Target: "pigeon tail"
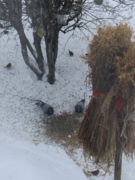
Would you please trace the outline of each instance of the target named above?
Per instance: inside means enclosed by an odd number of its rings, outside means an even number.
[[[48,109],[46,114],[50,115],[54,115],[53,114],[54,111],[52,107],[48,107],[50,108]]]
[[[39,100],[36,104],[37,106],[41,107],[42,110],[44,114],[51,115],[53,115],[54,112],[53,107],[48,104],[45,103]]]
[[[42,108],[43,107],[45,103],[43,103],[43,102],[39,100],[36,104],[38,106]]]
[[[75,111],[78,113],[82,113],[83,112],[83,108],[81,106],[77,105],[75,108]]]
[[[84,102],[85,104],[85,99],[82,99],[82,100],[78,102],[75,106],[75,111],[78,113],[82,113],[83,112],[85,107]]]
[[[85,99],[83,99],[79,102],[85,103]]]

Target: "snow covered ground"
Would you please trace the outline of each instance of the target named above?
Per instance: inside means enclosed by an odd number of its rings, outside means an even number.
[[[80,37],[72,38],[65,48],[66,39],[68,38],[61,34],[60,39],[63,39],[59,46],[59,55],[56,66],[56,82],[51,86],[47,81],[46,75],[44,76],[43,81],[38,81],[35,75],[27,67],[22,58],[19,40],[14,40],[12,34],[7,35],[4,35],[0,40],[0,114],[0,180],[7,180],[11,179],[16,180],[37,180],[48,179],[46,180],[75,179],[86,180],[86,176],[78,165],[68,156],[64,150],[59,147],[45,144],[46,140],[43,133],[44,129],[40,125],[41,121],[44,116],[40,108],[35,105],[35,99],[39,99],[50,104],[54,107],[54,115],[60,114],[66,111],[72,114],[74,111],[74,106],[77,101],[85,97],[87,98],[87,102],[88,104],[90,91],[88,85],[84,82],[88,71],[88,66],[78,57],[86,52],[87,45]],[[68,48],[74,52],[74,57],[70,57],[68,53]],[[10,69],[4,68],[9,62],[13,65]],[[29,36],[30,32],[28,30],[27,35]]]
[[[4,35],[0,40],[0,180],[46,180],[70,180],[83,180],[88,179],[82,170],[89,169],[89,172],[96,167],[91,163],[85,164],[84,159],[79,149],[76,154],[76,160],[80,166],[76,165],[74,161],[59,147],[51,145],[45,144],[45,138],[43,133],[44,129],[40,126],[43,115],[42,111],[35,105],[35,101],[30,100],[39,99],[53,106],[56,115],[65,112],[74,113],[74,106],[76,102],[84,98],[86,99],[86,105],[88,104],[91,93],[90,88],[85,81],[88,73],[88,67],[80,57],[78,56],[83,55],[87,52],[87,41],[82,39],[83,35],[77,32],[77,35],[70,38],[69,34],[66,35],[60,34],[59,53],[56,65],[56,81],[52,86],[47,82],[46,75],[44,75],[43,81],[38,81],[35,75],[27,67],[22,58],[20,46],[18,39],[15,41],[12,35]],[[129,162],[124,157],[122,175],[122,180],[126,180],[128,179],[133,180],[135,176],[135,163]],[[105,177],[102,169],[100,174],[96,177],[91,176],[90,179],[103,180],[113,179],[113,169],[111,174],[107,173]],[[67,50],[71,50],[74,52],[74,56],[70,57]],[[13,64],[12,65],[11,69],[3,68],[9,63]],[[134,18],[130,21],[134,26]],[[68,39],[69,39],[68,43],[64,46]],[[27,32],[28,36],[31,32]],[[46,73],[47,75],[47,68]]]
[[[42,143],[40,145],[36,146],[31,142],[25,141],[15,140],[15,138],[12,138],[4,134],[0,134],[0,179],[3,180],[11,180],[9,179],[16,180],[49,180],[67,180],[71,179],[78,180],[85,180],[87,179],[82,171],[80,170],[79,166],[76,165],[74,161],[70,159],[63,149],[50,145],[46,145]]]

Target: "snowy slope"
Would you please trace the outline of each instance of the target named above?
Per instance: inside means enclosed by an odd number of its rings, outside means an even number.
[[[2,134],[0,134],[0,179],[3,180],[10,180],[8,179],[17,180],[50,180],[67,180],[71,179],[76,180],[84,180],[88,179],[86,177],[79,167],[79,166],[76,165],[74,161],[70,159],[66,153],[61,148],[50,145],[41,144],[37,146],[30,142],[24,141],[18,141]]]

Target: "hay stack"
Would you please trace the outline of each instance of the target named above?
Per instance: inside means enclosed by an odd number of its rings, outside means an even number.
[[[118,122],[121,126],[121,130],[119,136],[123,140],[121,141],[123,150],[127,156],[132,156],[135,149],[135,121],[134,123],[135,108],[134,104],[135,100],[135,44],[131,40],[133,32],[131,28],[125,23],[121,22],[115,26],[109,25],[98,29],[97,33],[89,45],[89,52],[87,58],[87,62],[91,70],[90,71],[89,78],[93,88],[93,96],[86,110],[85,115],[78,132],[78,138],[83,142],[84,154],[89,157],[92,155],[96,161],[106,162],[110,163],[114,158],[116,138],[116,128],[118,128]]]

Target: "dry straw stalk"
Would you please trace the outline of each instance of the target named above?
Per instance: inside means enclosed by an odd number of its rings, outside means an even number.
[[[132,156],[134,152],[135,148],[135,121],[134,123],[135,108],[134,104],[135,100],[135,43],[130,39],[135,37],[133,37],[133,31],[127,23],[121,22],[115,26],[113,26],[110,24],[97,29],[97,35],[94,35],[93,39],[89,45],[88,50],[87,62],[90,68],[89,80],[92,85],[93,91],[93,95],[87,108],[85,114],[84,118],[79,129],[78,136],[81,142],[83,142],[84,153],[86,157],[94,157],[95,161],[108,162],[108,165],[113,159],[114,161],[114,157],[116,146],[116,129],[119,128],[118,123],[120,124],[121,130],[119,133],[119,137],[121,137],[121,142],[123,150],[127,156]]]

